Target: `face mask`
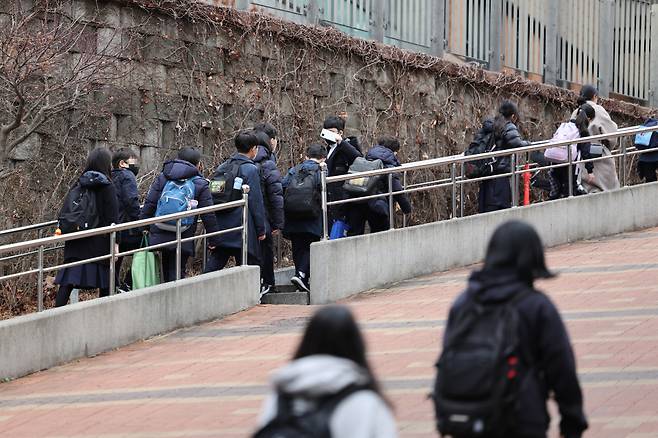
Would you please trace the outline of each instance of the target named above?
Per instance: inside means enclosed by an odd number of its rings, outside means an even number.
[[[138,165],[133,164],[129,164],[128,169],[130,171],[136,176],[138,175],[140,168]]]

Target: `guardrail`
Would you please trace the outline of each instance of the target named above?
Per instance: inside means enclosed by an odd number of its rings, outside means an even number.
[[[42,238],[0,246],[0,254],[15,253],[36,248],[36,250],[25,253],[20,253],[11,257],[21,257],[37,253],[37,267],[32,269],[11,274],[0,276],[0,281],[6,281],[28,275],[37,274],[38,312],[44,311],[44,298],[43,293],[44,273],[82,265],[89,263],[109,260],[109,287],[110,295],[114,295],[116,278],[115,265],[117,258],[132,255],[139,252],[148,251],[176,246],[176,281],[181,279],[181,248],[183,243],[195,241],[238,231],[242,231],[242,256],[243,264],[247,264],[248,242],[248,198],[249,186],[243,185],[243,199],[231,202],[168,215],[108,226],[67,234]],[[60,244],[74,240],[103,235],[110,234],[110,247],[107,255],[62,264],[49,267],[44,267],[44,252],[58,248]],[[116,250],[117,233],[123,231],[171,221],[176,221],[176,240],[128,251],[121,252]],[[234,208],[242,208],[242,222],[241,226],[209,233],[204,229],[203,233],[182,239],[181,221],[185,218],[198,216],[209,213],[213,213]],[[40,224],[27,226],[3,231],[5,235],[27,230],[38,229]],[[46,248],[54,244],[56,248]]]
[[[613,133],[594,135],[576,140],[554,141],[540,141],[521,148],[494,151],[476,155],[466,156],[462,154],[403,164],[398,167],[328,177],[325,165],[321,174],[321,195],[322,205],[323,239],[327,240],[329,231],[328,214],[329,207],[359,202],[379,198],[388,198],[389,216],[389,225],[391,229],[395,228],[394,203],[394,195],[431,190],[451,186],[452,217],[457,218],[457,191],[460,186],[460,202],[462,215],[464,210],[463,186],[467,184],[502,178],[510,178],[512,197],[512,206],[517,208],[519,196],[519,175],[547,169],[569,167],[569,177],[568,181],[569,197],[573,196],[573,166],[581,163],[620,158],[621,185],[625,186],[627,181],[626,162],[629,156],[652,152],[658,152],[658,148],[643,149],[627,148],[622,140],[620,150],[611,151],[611,155],[588,159],[577,160],[572,155],[571,148],[567,146],[568,162],[524,169],[528,162],[527,158],[523,166],[519,166],[519,155],[550,148],[620,138],[647,132],[658,132],[658,126],[654,127],[635,126],[621,129]],[[328,201],[327,185],[344,182],[353,179],[378,175],[385,175],[388,179],[387,189],[385,193]],[[464,164],[471,161],[507,156],[511,157],[511,172],[476,178],[465,178],[464,173]],[[423,169],[450,166],[450,179],[440,180],[417,184],[410,187],[406,184],[408,172]],[[403,174],[403,191],[393,191],[393,174]],[[459,165],[460,174],[456,173]]]

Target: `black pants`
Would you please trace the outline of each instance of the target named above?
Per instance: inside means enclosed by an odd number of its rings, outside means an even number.
[[[658,181],[657,177],[656,172],[658,168],[658,162],[638,162],[638,172],[639,176],[645,180],[645,182],[653,182]]]
[[[209,250],[207,260],[205,273],[212,272],[224,269],[231,257],[235,258],[236,265],[241,266],[242,264],[242,249],[238,248],[230,248],[218,247],[213,250]],[[247,264],[253,266],[260,266],[258,259],[249,254],[248,257]]]
[[[556,199],[570,196],[569,195],[569,167],[552,168],[550,172],[551,182],[551,188],[550,199]],[[571,174],[572,182],[572,187],[575,195],[578,186],[577,181],[577,176],[573,173]]]
[[[67,305],[72,291],[75,287],[72,285],[67,285],[61,285],[58,290],[56,297],[56,301],[55,306],[59,307]],[[99,297],[109,296],[109,289],[99,289]]]
[[[389,216],[375,213],[369,208],[367,204],[352,204],[347,211],[347,217],[350,228],[348,235],[351,236],[356,236],[364,234],[366,221],[368,222],[371,233],[381,232],[390,229]]]
[[[163,282],[170,282],[176,280],[176,250],[163,250],[161,253],[162,264],[163,270]],[[181,279],[186,277],[186,267],[190,254],[184,253],[186,252],[181,252]]]
[[[274,257],[273,238],[271,233],[268,233],[263,241],[260,241],[261,251],[261,259],[260,268],[261,280],[264,285],[275,286],[274,265]]]
[[[320,241],[320,237],[309,233],[296,233],[290,234],[290,238],[292,245],[292,254],[296,272],[296,275],[300,277],[308,287],[310,283],[310,248],[312,243]]]

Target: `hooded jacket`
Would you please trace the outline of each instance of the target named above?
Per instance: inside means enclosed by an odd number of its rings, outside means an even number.
[[[368,161],[381,160],[385,168],[401,167],[401,165],[397,157],[393,151],[383,146],[377,145],[368,151],[366,158]],[[388,217],[389,215],[388,197],[369,200],[368,203],[369,208],[376,213]],[[399,205],[401,210],[406,214],[411,213],[411,205],[406,194],[399,194],[394,196],[394,201]],[[403,190],[399,174],[393,174],[392,186],[394,193]],[[388,193],[388,180],[384,178],[385,190]]]
[[[140,205],[136,177],[130,170],[124,168],[112,169],[112,182],[116,190],[118,205],[118,223],[123,223],[135,221],[139,219],[140,209]],[[136,229],[121,232],[121,244],[139,244],[141,239],[141,231]]]
[[[164,163],[163,170],[151,185],[140,214],[140,219],[152,218],[155,214],[159,200],[165,185],[170,180],[183,180],[194,178],[195,194],[194,199],[198,201],[197,209],[213,205],[208,183],[201,175],[197,167],[185,160],[174,159]],[[150,228],[150,237],[149,244],[153,245],[176,240],[176,232],[164,231],[152,224]],[[201,218],[207,233],[212,233],[218,231],[217,220],[214,213],[204,214]],[[198,221],[196,217],[192,226],[182,233],[182,239],[195,235]],[[194,242],[183,242],[181,249],[188,256],[194,254]],[[217,236],[208,238],[208,244],[215,247],[218,243]],[[172,246],[166,250],[174,251],[176,246]]]
[[[265,207],[267,232],[274,230],[282,230],[284,226],[284,206],[282,182],[281,174],[277,168],[276,163],[276,155],[269,149],[266,146],[260,145],[256,156],[253,160],[259,170],[261,182],[261,190],[263,194]]]
[[[538,437],[546,435],[550,420],[546,405],[550,392],[554,393],[561,417],[560,427],[561,435],[567,438],[578,438],[588,426],[583,410],[583,398],[576,371],[575,358],[566,329],[556,308],[549,298],[541,292],[534,290],[530,294],[516,303],[520,318],[520,347],[525,355],[529,355],[534,364],[525,370],[525,380],[519,394],[519,406],[517,435]],[[488,273],[482,270],[471,274],[467,289],[453,304],[444,336],[444,340],[448,339],[454,327],[453,323],[455,313],[461,309],[470,295],[477,295],[483,302],[502,301],[512,298],[517,292],[530,287],[513,273],[503,272]]]
[[[276,416],[277,408],[277,392],[294,395],[293,409],[301,414],[314,408],[314,399],[335,394],[351,385],[367,384],[369,379],[367,372],[350,360],[326,355],[314,355],[295,360],[275,373],[272,379],[272,392],[265,401],[259,420],[259,427],[263,427]],[[361,390],[352,394],[340,402],[332,413],[329,425],[333,437],[365,438],[394,438],[398,436],[394,418],[390,410],[378,394],[370,390]]]
[[[99,219],[98,228],[107,226],[118,222],[118,209],[116,191],[109,178],[105,175],[96,171],[85,171],[78,180],[82,187],[90,189],[95,193]],[[106,255],[110,253],[110,234],[103,235],[73,240],[65,242],[64,255],[64,261],[67,262],[77,261]],[[109,259],[98,263],[100,264],[109,265]]]
[[[322,237],[323,227],[321,214],[317,218],[311,219],[294,219],[287,217],[285,219],[284,236],[288,237],[292,234],[303,234],[301,233],[311,234],[318,237]],[[302,163],[290,169],[284,179],[282,183],[284,190],[289,186],[298,172],[302,170],[309,172],[314,172],[316,177],[316,186],[319,193],[321,190],[321,172],[319,164],[313,160],[307,160]]]

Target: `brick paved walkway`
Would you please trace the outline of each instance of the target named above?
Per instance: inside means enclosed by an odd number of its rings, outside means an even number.
[[[241,437],[249,435],[266,389],[267,375],[289,358],[312,307],[261,306],[228,318],[164,336],[0,385],[0,437]],[[558,279],[540,285],[562,310],[575,345],[591,428],[586,436],[598,438],[658,437],[658,229],[564,246],[549,251],[549,266],[563,273]],[[382,291],[362,295],[349,301],[366,333],[374,368],[394,402],[402,437],[434,437],[431,406],[426,397],[434,373],[433,366],[449,305],[462,288],[468,271],[464,268],[408,281]]]

